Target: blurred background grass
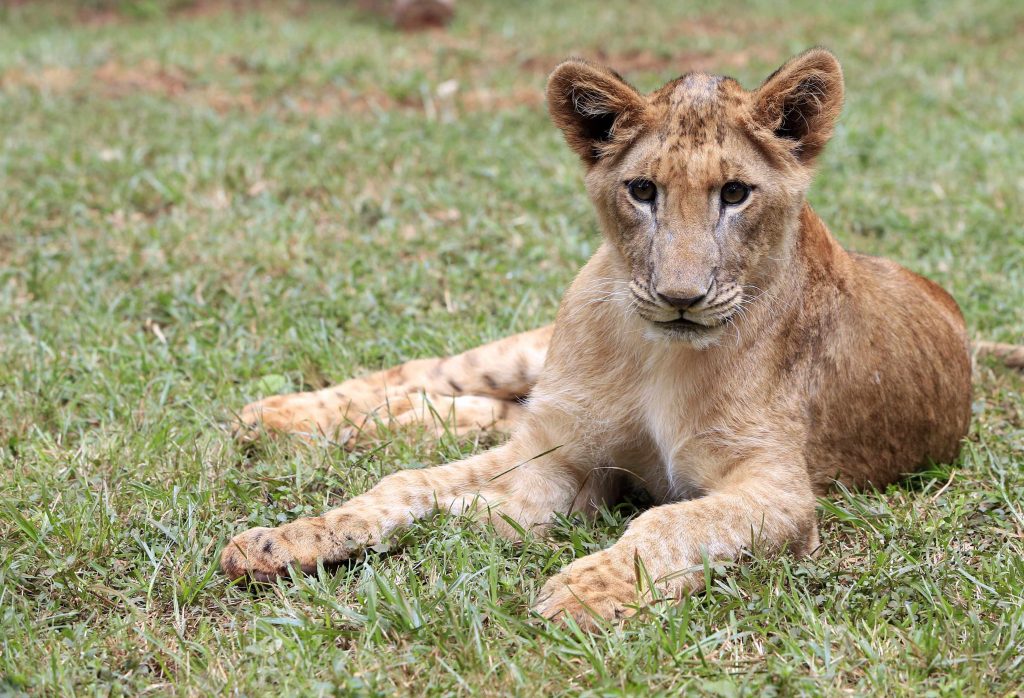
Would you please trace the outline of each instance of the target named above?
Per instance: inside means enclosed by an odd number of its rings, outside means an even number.
[[[848,104],[809,198],[846,247],[893,258],[941,283],[960,301],[973,335],[1020,343],[1024,334],[1024,92],[1020,67],[1024,4],[991,0],[820,2],[595,3],[578,0],[459,3],[449,29],[408,35],[349,3],[125,0],[120,2],[14,2],[0,6],[0,507],[1,688],[42,692],[318,692],[554,693],[635,691],[780,692],[1015,692],[1021,677],[1022,398],[1020,377],[983,366],[977,376],[976,424],[962,463],[939,466],[908,487],[851,498],[839,494],[823,512],[823,538],[835,545],[816,563],[752,565],[681,607],[595,641],[521,622],[535,586],[558,565],[611,539],[632,511],[611,512],[598,526],[568,520],[556,541],[510,546],[476,530],[431,521],[410,532],[401,556],[377,556],[333,576],[256,597],[226,586],[212,565],[219,546],[232,531],[336,505],[394,468],[436,464],[483,447],[476,441],[397,435],[375,450],[353,454],[280,441],[243,453],[216,426],[232,409],[271,391],[315,387],[416,356],[448,353],[552,320],[561,291],[599,241],[579,167],[543,111],[544,76],[564,56],[581,55],[609,64],[646,90],[693,68],[732,75],[751,88],[792,54],[819,43],[836,51],[846,69]]]

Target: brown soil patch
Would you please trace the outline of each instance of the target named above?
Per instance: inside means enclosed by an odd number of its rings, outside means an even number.
[[[147,92],[171,97],[183,94],[189,89],[188,78],[181,69],[173,66],[165,66],[155,61],[147,60],[133,66],[127,66],[115,61],[110,61],[100,66],[90,78],[101,86],[105,95],[113,98],[125,96],[138,92]]]
[[[78,75],[74,70],[63,66],[46,66],[37,71],[28,72],[18,69],[11,69],[0,75],[0,88],[17,87],[27,87],[42,92],[62,92],[70,90],[77,83]]]
[[[118,99],[141,93],[210,108],[222,113],[237,110],[253,113],[271,111],[321,117],[329,117],[344,114],[371,114],[390,111],[424,112],[430,118],[451,119],[464,112],[485,112],[511,109],[523,106],[535,107],[543,103],[543,91],[538,87],[515,87],[507,91],[461,88],[456,81],[447,81],[437,86],[432,94],[412,95],[399,99],[379,89],[356,90],[322,86],[306,86],[292,92],[261,98],[249,91],[229,91],[216,84],[204,84],[183,68],[147,60],[131,66],[113,59],[92,70],[83,71],[60,66],[42,68],[36,71],[10,70],[0,75],[0,89],[7,91],[25,88],[47,94],[99,95],[111,99]]]
[[[445,28],[451,21],[455,12],[455,0],[357,0],[356,5],[363,12],[376,15],[390,22],[397,28],[403,31],[412,32]]]
[[[673,71],[678,74],[694,71],[715,73],[744,67],[753,61],[776,63],[788,57],[780,53],[773,38],[784,27],[783,22],[749,18],[721,17],[714,14],[680,20],[663,30],[659,44],[666,50],[638,49],[627,49],[612,51],[600,46],[581,47],[572,54],[602,65],[608,66],[622,73],[639,72],[659,72]],[[568,55],[542,55],[528,58],[520,63],[525,70],[548,73]],[[743,50],[732,50],[713,48],[692,48],[697,41],[705,42],[711,38],[724,39],[728,37],[745,37]]]
[[[753,47],[742,51],[701,51],[683,50],[671,53],[655,52],[649,49],[612,52],[599,48],[586,49],[574,54],[599,65],[606,65],[621,73],[644,72],[661,72],[672,70],[679,74],[690,72],[715,72],[744,67],[754,60],[771,62],[780,60],[778,52],[765,47]],[[538,56],[524,60],[521,64],[524,69],[539,72],[549,72],[566,57]]]
[[[792,19],[785,22],[758,17],[715,14],[709,14],[680,20],[671,26],[666,34],[666,39],[673,38],[677,41],[687,38],[721,38],[731,36],[742,36],[773,35],[784,27],[792,27],[795,23]]]

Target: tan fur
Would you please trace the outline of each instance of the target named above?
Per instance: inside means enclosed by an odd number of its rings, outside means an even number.
[[[249,434],[261,424],[273,430],[318,432],[351,440],[384,402],[421,392],[434,396],[480,396],[487,401],[464,424],[481,427],[503,403],[521,410],[512,439],[498,448],[447,466],[398,473],[322,517],[241,533],[223,550],[222,567],[229,576],[272,580],[294,566],[307,571],[345,559],[439,508],[479,512],[507,536],[516,533],[503,516],[527,528],[544,528],[557,513],[588,512],[619,497],[627,485],[644,487],[660,504],[636,518],[616,545],[576,561],[546,583],[535,605],[539,613],[592,626],[598,619],[623,617],[656,598],[676,598],[702,585],[704,560],[734,560],[748,548],[806,554],[818,545],[814,498],[837,480],[851,486],[884,486],[928,462],[954,459],[969,423],[971,362],[963,321],[955,302],[939,287],[889,261],[844,252],[804,200],[814,161],[830,135],[843,98],[841,69],[832,54],[818,48],[793,59],[751,93],[727,78],[691,73],[644,97],[612,72],[577,60],[561,64],[548,83],[551,114],[587,167],[586,183],[606,239],[567,290],[555,325],[449,358],[418,361],[322,392],[268,399],[243,410],[239,433]],[[748,200],[732,209],[718,195],[727,180],[754,185]],[[640,178],[656,183],[659,194],[652,205],[634,200],[627,184]],[[701,297],[682,311],[665,299]]]
[[[440,432],[452,426],[457,434],[486,429],[509,431],[524,410],[522,402],[530,392],[542,369],[553,328],[549,326],[497,341],[452,357],[414,360],[393,368],[318,391],[275,396],[246,406],[235,419],[234,429],[236,436],[244,441],[257,437],[260,429],[309,437],[319,436],[351,446],[374,437],[380,424],[391,428],[424,423]]]

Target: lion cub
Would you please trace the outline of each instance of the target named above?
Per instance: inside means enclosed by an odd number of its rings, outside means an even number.
[[[575,59],[561,64],[548,79],[547,100],[552,118],[586,167],[586,187],[598,214],[605,241],[565,294],[555,325],[450,359],[421,361],[318,393],[276,398],[246,408],[241,423],[285,430],[341,431],[352,404],[360,414],[391,385],[405,392],[411,406],[440,395],[455,401],[465,429],[505,420],[518,423],[508,443],[441,468],[400,471],[323,516],[241,533],[223,551],[221,565],[227,576],[263,580],[344,560],[437,509],[478,512],[504,534],[515,535],[505,516],[526,528],[545,526],[558,513],[593,510],[631,485],[644,487],[659,504],[636,518],[616,545],[573,562],[544,585],[534,608],[545,617],[571,617],[583,625],[624,616],[653,598],[676,598],[703,584],[703,560],[731,560],[749,548],[807,554],[818,545],[814,498],[834,483],[882,486],[928,462],[954,459],[969,423],[971,363],[963,319],[954,300],[935,284],[889,261],[845,252],[805,201],[815,162],[831,134],[844,97],[841,67],[831,52],[815,48],[789,61],[752,92],[728,78],[690,72],[645,97],[610,70]]]

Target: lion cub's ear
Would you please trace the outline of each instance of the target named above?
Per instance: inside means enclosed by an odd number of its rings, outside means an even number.
[[[642,128],[646,105],[644,97],[612,70],[595,66],[580,59],[571,59],[558,66],[549,78],[546,93],[549,111],[554,122],[563,132],[568,143],[583,159],[586,164],[591,165],[632,141]]]
[[[804,165],[810,165],[820,153],[831,136],[842,106],[844,92],[842,70],[837,58],[825,48],[814,48],[794,57],[770,76],[754,94],[752,118],[762,137],[778,149],[793,156]]]

